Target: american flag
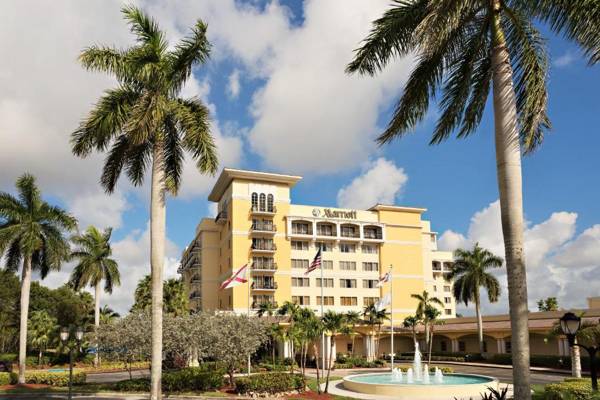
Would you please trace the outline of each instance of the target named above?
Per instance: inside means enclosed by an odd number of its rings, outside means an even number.
[[[321,255],[321,249],[320,247],[317,253],[309,267],[305,273],[305,275],[307,275],[316,269],[321,267],[322,256]]]

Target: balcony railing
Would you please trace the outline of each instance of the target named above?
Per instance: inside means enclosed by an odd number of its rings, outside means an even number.
[[[373,232],[365,231],[364,234],[364,238],[367,239],[377,239],[381,240],[383,235],[382,234],[381,232]]]
[[[255,290],[275,290],[279,287],[278,286],[277,282],[262,282],[258,281],[252,283],[252,289]]]
[[[273,233],[277,231],[277,229],[276,225],[271,224],[255,223],[256,224],[252,224],[251,230],[253,231],[260,232],[273,232]]]
[[[215,218],[215,222],[219,224],[223,224],[227,220],[228,214],[226,210],[223,210],[219,212]]]
[[[197,299],[201,298],[201,293],[196,292],[193,292],[189,295],[189,299]]]
[[[253,302],[251,306],[252,309],[258,309],[263,304],[271,304],[273,308],[278,308],[278,303],[274,301],[262,301],[260,302]]]
[[[312,235],[312,230],[310,229],[306,230],[300,229],[294,229],[292,226],[292,234],[295,235],[304,235],[308,236]]]
[[[261,207],[254,205],[252,205],[250,211],[253,214],[275,214],[277,210],[275,206],[267,207]]]
[[[277,265],[275,262],[269,263],[260,263],[254,262],[252,265],[252,270],[263,271],[272,271],[277,270]]]
[[[317,232],[317,236],[324,236],[333,237],[337,236],[337,232],[334,230],[335,231],[330,231],[322,230],[318,229]]]
[[[276,245],[273,243],[255,243],[250,247],[255,251],[276,251],[277,249]]]
[[[358,232],[346,232],[342,231],[341,233],[341,237],[348,238],[360,238],[360,233]]]

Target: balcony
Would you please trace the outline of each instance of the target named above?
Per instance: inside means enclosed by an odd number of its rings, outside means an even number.
[[[278,307],[278,303],[274,301],[268,301],[256,302],[256,301],[251,304],[251,308],[254,309],[259,309],[262,304],[271,304],[273,308],[277,309]]]
[[[251,251],[258,253],[274,253],[277,249],[276,245],[273,243],[266,242],[268,243],[253,243],[251,247]]]
[[[252,265],[252,270],[255,271],[266,271],[271,272],[277,270],[277,265],[275,262],[267,263],[262,263],[254,262]]]
[[[275,206],[269,207],[260,207],[256,205],[252,205],[250,209],[250,214],[253,215],[266,215],[271,216],[275,215],[276,211],[277,211]]]
[[[251,231],[254,233],[260,233],[273,234],[277,231],[277,227],[276,226],[272,224],[258,223],[254,223],[251,227]]]
[[[199,292],[192,292],[191,294],[190,292],[189,299],[191,300],[200,299],[201,297],[201,293]]]
[[[228,214],[226,210],[223,210],[219,212],[215,218],[215,222],[218,224],[223,224],[227,221],[228,215]]]
[[[341,237],[344,238],[352,238],[359,239],[360,237],[360,233],[358,232],[346,232],[342,231],[341,233]]]
[[[252,290],[265,290],[272,291],[277,290],[278,286],[277,282],[272,282],[268,281],[264,282],[258,281],[256,281],[252,283]]]

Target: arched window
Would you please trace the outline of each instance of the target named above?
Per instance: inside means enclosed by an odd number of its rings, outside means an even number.
[[[259,197],[259,210],[262,211],[266,211],[266,197],[264,193],[261,193]]]
[[[251,205],[253,210],[257,210],[258,208],[258,195],[255,191],[251,196]]]
[[[269,194],[267,197],[267,211],[272,212],[274,212],[274,198],[272,194]]]

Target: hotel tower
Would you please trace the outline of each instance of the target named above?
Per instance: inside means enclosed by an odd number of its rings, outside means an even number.
[[[377,204],[367,210],[343,209],[312,205],[298,205],[291,202],[291,189],[302,177],[225,168],[221,174],[207,199],[218,204],[216,218],[203,218],[198,225],[193,239],[183,253],[180,270],[188,290],[191,308],[195,310],[220,310],[240,313],[255,312],[261,303],[268,302],[279,305],[288,300],[320,312],[322,284],[324,308],[340,312],[361,311],[368,305],[377,301],[390,291],[390,283],[377,287],[378,279],[392,268],[393,304],[385,308],[393,310],[394,320],[399,322],[408,315],[414,314],[417,302],[410,295],[426,291],[443,301],[442,318],[455,317],[455,305],[451,290],[451,283],[445,279],[451,268],[452,253],[437,250],[436,233],[431,230],[429,221],[423,219],[424,208]],[[220,284],[239,268],[250,261],[250,287],[246,284],[219,291]],[[305,273],[320,247],[322,251],[323,280],[318,269],[307,275]]]

